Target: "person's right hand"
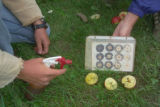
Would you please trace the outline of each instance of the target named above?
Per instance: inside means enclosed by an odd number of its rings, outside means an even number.
[[[24,61],[24,67],[20,72],[20,73],[17,78],[21,79],[31,84],[38,86],[44,86],[48,85],[51,80],[57,76],[58,76],[65,73],[66,71],[66,69],[53,69],[49,68],[45,65],[44,65],[42,61],[44,60],[41,58],[34,58],[36,59],[32,59],[30,60]]]
[[[130,36],[131,31],[133,27],[128,25],[130,23],[126,23],[123,19],[118,25],[115,30],[113,34],[113,36]]]
[[[138,19],[139,17],[136,15],[132,13],[128,12],[128,13],[124,19],[119,23],[115,30],[113,34],[113,36],[130,36],[132,29],[134,25]]]

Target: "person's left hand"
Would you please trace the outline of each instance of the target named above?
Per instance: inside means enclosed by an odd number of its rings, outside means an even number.
[[[50,42],[49,38],[46,32],[46,29],[44,28],[39,28],[41,29],[36,29],[35,32],[35,39],[37,47],[36,47],[35,51],[39,54],[43,55],[48,53]]]

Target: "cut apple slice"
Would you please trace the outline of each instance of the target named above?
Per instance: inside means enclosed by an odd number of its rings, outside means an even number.
[[[115,90],[117,87],[117,81],[114,79],[110,77],[108,79],[107,77],[104,83],[104,84],[106,88],[106,89],[111,90]]]
[[[88,73],[86,77],[85,78],[85,82],[89,85],[93,85],[97,83],[98,81],[98,75],[95,73]]]
[[[134,76],[128,75],[126,77],[125,75],[122,79],[122,84],[124,84],[124,87],[130,89],[135,87],[136,83],[136,78]]]
[[[127,14],[127,12],[125,11],[123,11],[119,13],[119,16],[121,20],[123,20]]]

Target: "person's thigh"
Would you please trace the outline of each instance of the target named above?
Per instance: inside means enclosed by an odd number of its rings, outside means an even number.
[[[1,0],[0,1],[0,49],[7,52],[11,54],[13,54],[13,49],[10,43],[11,41],[11,36],[8,30],[3,21],[1,17],[2,17],[2,14],[3,16],[1,9],[2,9],[1,6],[2,8]]]
[[[11,41],[12,43],[17,42],[24,42],[31,43],[35,43],[34,35],[34,31],[31,25],[29,26],[25,26],[27,27],[22,26],[21,22],[4,6],[2,6],[2,15],[3,13],[2,19],[6,25],[11,35],[12,39]],[[47,30],[48,35],[50,32],[49,27]]]

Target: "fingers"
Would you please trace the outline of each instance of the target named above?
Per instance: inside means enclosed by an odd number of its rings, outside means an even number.
[[[42,43],[43,47],[42,54],[47,54],[48,52],[49,46],[49,42],[47,41],[43,41]]]
[[[43,83],[46,83],[46,86],[48,82],[48,85],[50,81],[60,75],[64,74],[66,71],[66,69],[50,69],[49,74],[47,78],[47,81]]]
[[[118,36],[119,35],[116,29],[112,35],[113,36]]]
[[[129,33],[128,27],[127,29],[124,24],[121,22],[116,28],[112,36],[122,36],[120,37],[125,36],[129,36],[128,32]]]
[[[42,42],[44,41],[40,42],[41,41],[38,42],[37,43],[37,48],[36,46],[35,51],[39,54],[43,54],[41,55],[46,54],[47,54],[49,49],[49,44],[46,42]]]
[[[56,69],[52,69],[49,73],[48,77],[48,81],[50,81],[60,75],[64,74],[66,71],[66,69],[58,69],[60,70]]]
[[[65,73],[66,71],[66,69],[50,69],[50,76],[53,77],[61,75]]]
[[[36,30],[35,31],[35,38],[38,52],[36,53],[43,55],[47,53],[48,53],[49,45],[50,45],[50,41],[46,32],[46,29],[38,29]]]
[[[42,44],[41,40],[37,40],[36,44],[37,42],[37,46],[38,54],[42,54]]]
[[[50,41],[44,40],[40,40],[42,41],[38,41],[37,44],[37,50],[38,54],[43,54],[41,55],[46,54],[47,54],[49,49]]]
[[[118,24],[115,30],[112,35],[113,36],[122,36],[118,33],[120,32],[120,27],[119,29],[120,25],[121,24]]]

